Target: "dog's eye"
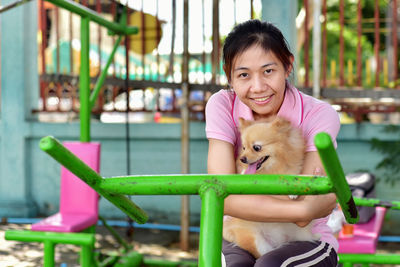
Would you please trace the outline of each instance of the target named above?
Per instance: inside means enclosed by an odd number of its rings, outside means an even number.
[[[257,152],[258,152],[263,148],[259,145],[253,145],[253,149]]]
[[[245,147],[243,145],[242,149],[245,150]]]

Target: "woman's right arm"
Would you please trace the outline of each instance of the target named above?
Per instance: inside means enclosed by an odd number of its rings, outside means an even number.
[[[225,200],[224,213],[231,216],[253,221],[276,222],[289,222],[306,221],[307,215],[302,201],[295,201],[287,199],[280,199],[267,195],[229,195]],[[209,138],[208,165],[208,174],[232,174],[236,173],[236,170],[233,145],[225,141]]]
[[[233,145],[227,142],[221,140],[215,139],[209,139],[208,163],[208,174],[232,174],[236,173],[236,169],[234,155],[234,149]]]

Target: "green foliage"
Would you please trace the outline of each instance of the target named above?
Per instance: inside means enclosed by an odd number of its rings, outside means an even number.
[[[378,151],[384,155],[384,158],[376,165],[376,169],[380,169],[384,171],[383,177],[382,177],[385,182],[389,183],[393,186],[400,178],[400,140],[392,141],[386,141],[380,140],[374,137],[371,141],[371,146],[372,150]],[[384,132],[389,133],[396,133],[400,134],[400,126],[394,125],[389,125],[384,128]]]
[[[363,0],[361,3],[362,28],[361,45],[361,63],[363,71],[362,75],[362,86],[368,88],[374,85],[375,74],[371,77],[366,74],[366,62],[374,57],[374,50],[375,34],[374,30],[375,24],[375,0]],[[348,61],[352,61],[353,65],[353,76],[356,71],[357,57],[358,35],[357,31],[358,23],[358,0],[343,0],[344,6],[344,25],[343,29],[344,49],[344,53],[345,75],[347,75]],[[327,59],[326,66],[329,74],[331,60],[335,61],[338,66],[339,62],[340,48],[340,0],[326,0],[327,6],[326,29],[327,27],[327,51],[326,55]],[[380,26],[380,40],[379,49],[382,57],[387,49],[387,39],[388,33],[383,30],[388,27],[385,19],[387,16],[388,8],[391,4],[391,0],[378,0],[379,8]],[[298,63],[299,69],[304,69],[304,48],[299,51]],[[309,55],[309,63],[312,72],[312,49],[310,46]],[[298,4],[299,10],[303,7],[304,1],[298,0]],[[394,87],[399,83],[393,81],[387,86]],[[309,33],[309,40],[312,40],[312,30]],[[339,74],[339,66],[336,70],[336,78]],[[367,76],[373,78],[368,83]],[[380,77],[383,83],[383,74]],[[312,41],[309,45],[312,46]]]
[[[357,10],[358,0],[344,0],[344,37],[347,38],[345,32],[348,31],[353,32],[353,39],[355,35],[355,37],[352,48],[357,42]],[[362,43],[363,53],[366,51],[370,52],[373,48],[373,44],[375,40],[374,27],[374,19],[369,21],[363,21],[362,25],[363,31],[363,38],[366,42]],[[327,0],[327,22],[332,22],[336,24],[339,29],[339,16],[340,18],[339,9],[340,0]],[[373,19],[375,12],[375,0],[362,0],[361,3],[361,15],[363,20],[368,19]],[[386,14],[388,5],[390,4],[390,0],[379,0],[379,16],[381,19],[386,18],[387,14]],[[380,34],[380,50],[383,51],[386,44],[385,39],[385,35],[382,31]],[[380,27],[385,27],[384,22],[381,22]],[[369,43],[369,47],[364,47],[365,43]],[[370,31],[365,32],[365,29],[369,29]],[[354,52],[355,50],[351,50]]]
[[[332,59],[338,61],[339,59],[339,39],[340,25],[336,22],[327,22],[327,39],[328,55],[327,53],[328,60]],[[357,45],[358,43],[357,32],[348,27],[343,29],[344,45],[344,58],[347,60],[353,60],[355,63],[357,56]],[[367,39],[364,34],[361,38],[362,56],[362,60],[364,61],[372,56],[373,56],[373,46]]]

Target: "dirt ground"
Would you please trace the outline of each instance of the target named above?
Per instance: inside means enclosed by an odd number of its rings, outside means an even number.
[[[190,252],[185,252],[179,249],[179,233],[174,231],[166,231],[143,229],[135,228],[131,239],[127,234],[127,228],[112,227],[119,233],[123,239],[133,246],[135,251],[142,253],[145,257],[149,257],[159,259],[166,259],[170,261],[196,261],[198,254],[198,234],[194,233],[190,234]],[[43,266],[43,246],[41,243],[29,242],[8,241],[4,239],[4,234],[6,230],[28,230],[30,225],[16,224],[0,224],[0,267],[36,267]],[[80,247],[73,245],[68,245],[60,244],[56,246],[55,257],[56,266],[65,267],[75,267],[79,266],[79,255]],[[106,228],[97,225],[96,230],[96,249],[104,253],[117,251],[120,246]]]
[[[179,233],[174,231],[166,231],[143,229],[135,228],[131,239],[127,234],[127,228],[113,227],[127,242],[133,246],[135,250],[141,253],[146,257],[162,259],[166,259],[170,261],[196,261],[198,254],[198,233],[190,233],[190,252],[185,252],[179,249]],[[43,245],[39,243],[29,243],[13,241],[6,241],[3,233],[7,230],[25,230],[29,229],[29,225],[17,224],[0,224],[0,267],[34,267],[43,266]],[[56,266],[65,267],[75,267],[79,266],[79,247],[72,245],[58,245],[56,248],[55,258]],[[120,247],[108,230],[99,225],[96,229],[96,249],[104,253],[115,251]],[[400,254],[400,243],[379,243],[378,248],[378,253],[393,253]],[[369,265],[372,267],[377,267],[400,266],[400,265]]]

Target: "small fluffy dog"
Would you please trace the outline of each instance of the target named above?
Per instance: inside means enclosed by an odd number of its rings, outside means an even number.
[[[271,121],[263,121],[261,122],[249,121],[240,118],[240,126],[241,138],[243,149],[236,163],[238,172],[243,174],[252,169],[252,173],[263,174],[300,174],[302,169],[305,152],[305,142],[300,130],[291,126],[290,122],[280,117],[276,117]],[[305,227],[300,227],[293,223],[272,223],[247,221],[237,218],[231,217],[224,221],[223,234],[224,239],[235,244],[248,251],[256,258],[280,246],[285,243],[293,241],[309,241],[318,240],[320,236],[311,232],[312,222]],[[298,196],[288,196],[293,200]]]

